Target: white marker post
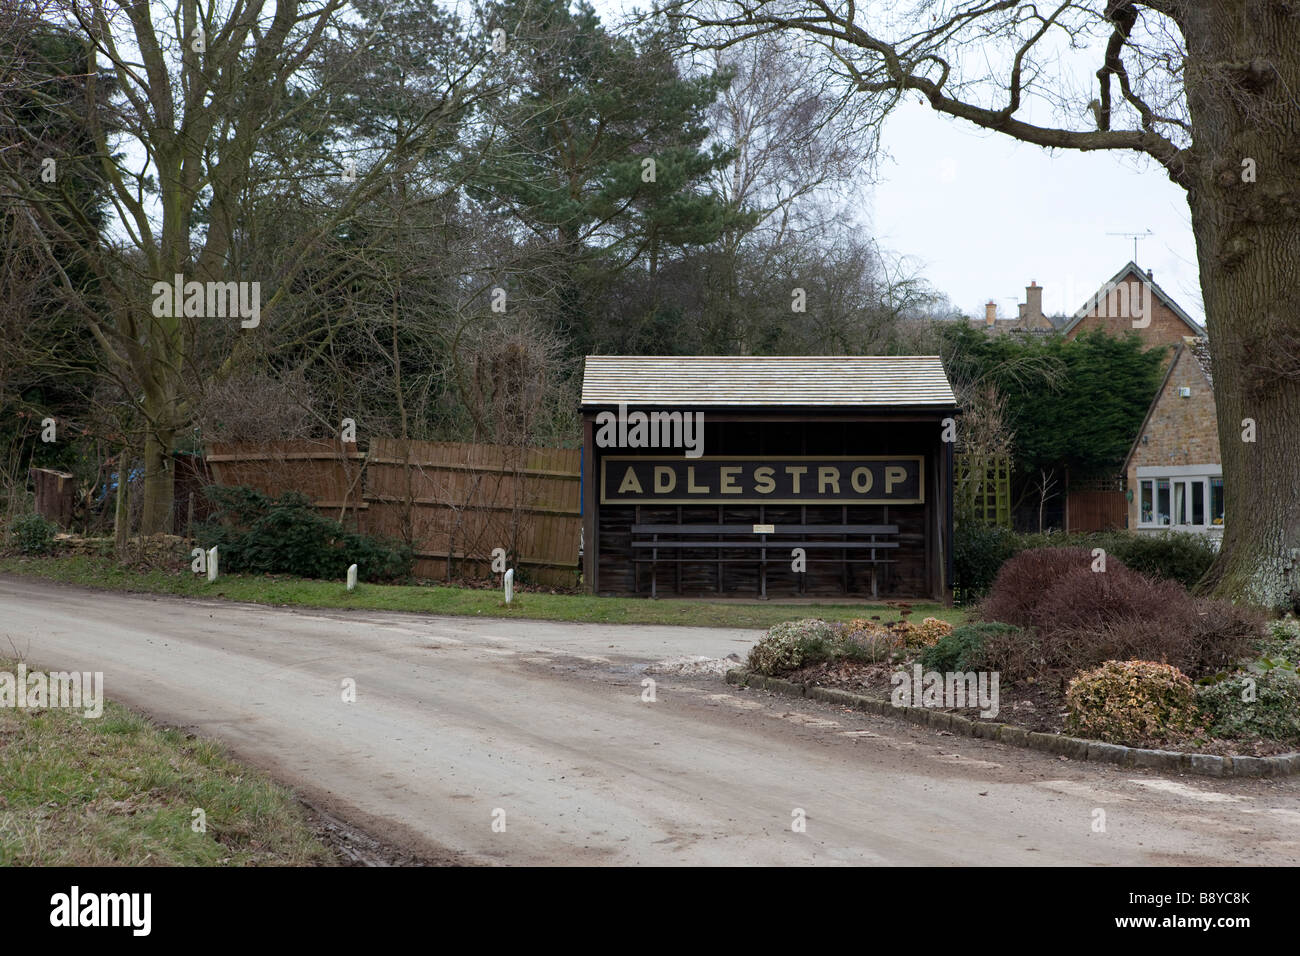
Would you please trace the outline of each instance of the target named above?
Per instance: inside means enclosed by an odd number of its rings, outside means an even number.
[[[208,582],[213,582],[217,579],[218,573],[218,548],[215,546],[207,551],[207,578]]]
[[[351,591],[355,589],[357,582],[358,565],[354,563],[347,569],[347,590]]]
[[[505,603],[510,604],[514,595],[514,572],[512,568],[505,572],[504,579],[504,589]]]

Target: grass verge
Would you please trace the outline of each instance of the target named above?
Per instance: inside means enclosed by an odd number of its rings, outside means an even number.
[[[0,557],[0,572],[26,575],[93,588],[211,598],[265,604],[412,612],[428,614],[622,624],[654,624],[753,628],[765,628],[783,621],[812,617],[839,621],[878,615],[887,619],[897,617],[898,607],[884,604],[798,604],[715,602],[700,600],[614,598],[567,594],[519,593],[508,607],[498,591],[431,586],[359,584],[356,590],[348,593],[343,583],[277,576],[225,575],[210,585],[204,577],[188,572],[137,571],[121,568],[110,559],[84,556],[60,557]],[[913,621],[930,615],[958,624],[964,620],[964,610],[931,603],[911,604]]]
[[[335,857],[314,835],[303,809],[290,793],[261,774],[230,759],[221,743],[154,726],[147,718],[108,701],[100,718],[86,718],[80,710],[0,708],[0,865],[46,866],[161,865],[204,866],[333,865]],[[196,833],[196,809],[203,810],[205,831]],[[14,672],[16,663],[0,661],[0,671]]]

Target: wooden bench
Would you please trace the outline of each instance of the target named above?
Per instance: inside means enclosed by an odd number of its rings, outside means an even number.
[[[790,560],[790,549],[841,551],[840,557],[808,564],[838,564],[846,569],[853,564],[870,565],[872,597],[878,598],[877,566],[892,564],[897,560],[877,556],[878,549],[889,553],[898,547],[898,525],[812,524],[761,525],[713,524],[632,524],[634,591],[640,590],[635,568],[642,563],[651,563],[651,597],[657,596],[655,567],[660,563],[673,564],[715,562],[720,566],[727,563],[758,563],[760,571],[760,596],[766,600],[766,572],[769,561],[768,551],[778,552],[770,560],[783,563]],[[716,550],[742,549],[759,551],[756,557],[682,558],[681,550]],[[840,535],[840,541],[811,540],[809,536]],[[869,551],[871,557],[847,558],[847,551]],[[660,558],[659,551],[668,551],[669,555]]]

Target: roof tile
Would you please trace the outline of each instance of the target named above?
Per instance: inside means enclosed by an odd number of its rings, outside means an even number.
[[[917,406],[948,407],[957,405],[939,356],[592,356],[587,356],[581,397],[583,406],[627,404],[670,407],[691,406]]]

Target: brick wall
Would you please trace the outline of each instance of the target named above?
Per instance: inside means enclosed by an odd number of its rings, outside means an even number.
[[[1131,331],[1136,331],[1147,348],[1163,345],[1179,345],[1183,337],[1196,332],[1154,294],[1150,293],[1151,322],[1143,328],[1133,328],[1134,315],[1143,309],[1146,298],[1142,291],[1144,284],[1132,272],[1117,285],[1125,288],[1118,289],[1114,297],[1103,298],[1099,304],[1094,304],[1087,314],[1065,337],[1072,339],[1086,331],[1103,329],[1113,335],[1121,336]]]
[[[1183,347],[1175,356],[1173,368],[1164,384],[1128,464],[1126,476],[1127,486],[1134,494],[1128,505],[1130,529],[1139,527],[1137,468],[1221,464],[1216,410],[1211,385],[1189,349]],[[1191,388],[1191,397],[1180,397],[1179,387]]]

